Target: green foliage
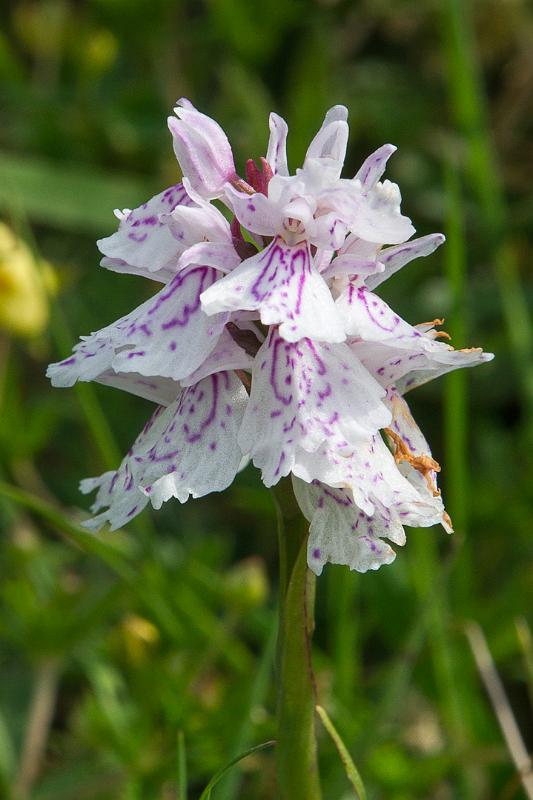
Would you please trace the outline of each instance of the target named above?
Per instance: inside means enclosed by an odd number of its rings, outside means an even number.
[[[274,504],[251,468],[226,493],[145,515],[126,532],[93,536],[77,526],[89,504],[77,491],[78,481],[112,467],[150,414],[148,403],[101,386],[52,391],[44,377],[45,364],[67,354],[75,336],[99,328],[144,300],[155,289],[148,282],[99,270],[94,239],[114,229],[113,207],[132,207],[179,177],[164,120],[182,94],[221,121],[234,144],[238,166],[266,150],[268,112],[274,108],[290,122],[290,160],[296,165],[327,107],[341,101],[351,106],[350,170],[386,140],[400,146],[389,171],[401,183],[405,207],[421,234],[443,229],[449,242],[432,257],[411,265],[384,286],[385,297],[413,322],[444,316],[457,348],[480,344],[498,355],[491,365],[423,387],[412,398],[413,408],[443,468],[442,485],[457,532],[450,538],[434,530],[413,531],[394,565],[363,577],[331,566],[318,581],[315,662],[319,704],[327,709],[363,780],[369,800],[510,797],[518,783],[464,637],[464,623],[472,618],[483,626],[525,738],[531,742],[533,557],[531,534],[532,472],[531,227],[530,87],[533,15],[528,3],[390,0],[266,2],[170,0],[19,0],[3,4],[0,43],[0,209],[5,218],[57,272],[59,291],[50,329],[36,341],[0,340],[0,798],[47,800],[143,800],[199,797],[224,764],[234,764],[212,791],[213,800],[268,799],[276,796],[273,752],[257,749],[241,763],[238,756],[274,736],[277,557]],[[323,731],[319,743],[324,798],[350,797],[336,746]]]

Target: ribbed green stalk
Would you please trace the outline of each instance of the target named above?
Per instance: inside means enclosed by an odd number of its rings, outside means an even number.
[[[314,625],[314,600],[315,578],[307,566],[307,526],[297,506],[289,479],[284,479],[274,491],[277,503],[280,567],[280,608],[277,659],[277,763],[279,800],[320,800],[321,796],[315,735],[315,691],[311,660],[311,641]]]

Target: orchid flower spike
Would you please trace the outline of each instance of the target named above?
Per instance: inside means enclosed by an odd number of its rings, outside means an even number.
[[[430,526],[440,523],[446,532],[453,530],[436,482],[440,469],[404,398],[408,391],[450,370],[485,363],[493,357],[480,349],[454,350],[439,329],[440,320],[415,326],[404,320],[374,292],[381,283],[415,258],[428,256],[445,241],[440,233],[413,239],[414,226],[402,212],[399,186],[381,177],[395,148],[387,143],[367,158],[353,179],[341,177],[348,139],[347,109],[334,105],[310,144],[303,165],[291,175],[286,156],[287,123],[274,112],[269,118],[270,137],[265,158],[248,161],[244,179],[236,174],[232,151],[225,133],[217,123],[181,99],[168,123],[183,179],[137,208],[117,212],[119,230],[98,242],[105,269],[139,275],[160,284],[154,295],[124,317],[81,339],[71,355],[47,369],[53,385],[65,387],[89,379],[136,394],[157,405],[117,470],[81,482],[82,492],[98,491],[87,526],[121,528],[150,504],[156,509],[172,497],[181,502],[225,489],[249,460],[258,468],[267,487],[291,475],[297,501],[309,521],[308,564],[318,575],[329,561],[365,573],[395,560],[394,546],[405,544],[404,526]],[[228,213],[223,215],[212,199],[222,201]]]

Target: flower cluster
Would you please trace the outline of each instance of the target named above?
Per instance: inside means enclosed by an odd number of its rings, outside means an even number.
[[[400,545],[405,541],[404,526],[428,526],[438,523],[452,530],[435,480],[439,468],[403,397],[407,391],[454,368],[474,365],[492,358],[478,349],[454,350],[436,329],[441,321],[413,326],[399,317],[375,292],[375,288],[412,259],[432,253],[445,239],[440,233],[411,240],[415,228],[401,212],[399,186],[381,178],[395,147],[386,144],[366,159],[354,178],[341,178],[348,137],[347,109],[333,106],[310,145],[302,167],[289,175],[286,154],[287,124],[276,113],[271,115],[267,157],[246,164],[246,180],[237,175],[229,142],[219,125],[182,99],[168,123],[184,179],[136,209],[117,212],[119,231],[98,242],[104,268],[139,275],[163,285],[157,293],[130,314],[79,341],[70,357],[49,367],[48,374],[56,387],[93,380],[132,392],[158,405],[117,470],[82,482],[82,492],[98,491],[89,528],[122,527],[150,502],[155,509],[174,496],[181,502],[226,488],[249,459],[260,469],[266,487],[291,474],[297,499],[310,524],[308,562],[318,575],[326,562],[340,563],[362,572],[393,561],[395,553],[387,541]]]

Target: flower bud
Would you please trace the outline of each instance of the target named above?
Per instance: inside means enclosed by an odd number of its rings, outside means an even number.
[[[221,195],[226,182],[236,177],[233,156],[230,144],[222,128],[212,119],[196,110],[189,101],[182,99],[174,110],[178,118],[169,117],[168,124],[173,137],[174,150],[183,174],[190,182],[192,189],[204,198],[211,199]]]

